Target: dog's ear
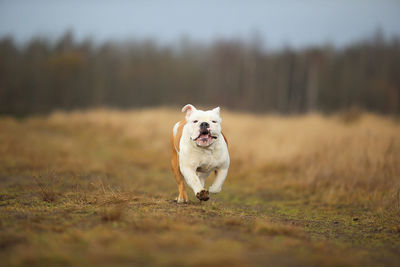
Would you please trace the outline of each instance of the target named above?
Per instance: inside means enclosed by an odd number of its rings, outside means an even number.
[[[219,116],[220,114],[220,107],[217,107],[212,110],[214,112]]]
[[[182,109],[182,112],[186,112],[186,118],[188,121],[188,119],[192,113],[192,112],[196,110],[197,109],[193,106],[194,105],[189,104],[185,105]]]

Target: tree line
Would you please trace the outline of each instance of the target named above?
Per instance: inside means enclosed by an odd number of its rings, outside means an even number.
[[[56,109],[68,110],[101,107],[133,108],[163,105],[181,106],[187,103],[209,106],[219,105],[226,108],[256,112],[302,113],[311,111],[330,112],[356,107],[376,112],[400,114],[400,42],[398,38],[386,39],[379,32],[370,38],[339,49],[329,45],[300,49],[285,48],[278,51],[267,50],[259,39],[245,42],[241,40],[219,40],[207,45],[183,40],[174,46],[160,45],[154,41],[107,42],[97,45],[90,40],[76,41],[69,31],[55,42],[36,37],[24,45],[16,44],[12,38],[4,37],[0,40],[0,113],[21,116],[34,113],[46,113]]]

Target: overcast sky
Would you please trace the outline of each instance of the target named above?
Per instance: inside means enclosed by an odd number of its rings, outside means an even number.
[[[0,37],[10,35],[20,42],[26,41],[36,35],[51,38],[57,38],[68,29],[72,30],[78,39],[90,37],[97,41],[112,39],[122,40],[152,38],[162,43],[172,43],[185,36],[197,41],[209,42],[217,38],[231,38],[238,37],[246,39],[256,32],[262,37],[267,47],[278,48],[286,44],[296,47],[300,47],[330,42],[338,47],[369,36],[379,28],[383,30],[387,36],[400,35],[400,0],[322,0],[238,1],[232,0],[228,1],[206,0],[199,1],[181,0],[175,1],[171,0],[159,1],[145,0],[141,1],[115,0],[104,1],[98,0],[26,0],[0,0]]]

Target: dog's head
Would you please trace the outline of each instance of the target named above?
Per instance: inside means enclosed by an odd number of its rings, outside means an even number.
[[[221,134],[221,126],[220,107],[205,111],[196,109],[193,105],[187,104],[182,108],[182,112],[186,112],[186,118],[187,124],[186,128],[190,136],[190,139],[197,144],[197,146],[203,147],[207,147],[213,144],[216,139],[220,138]]]

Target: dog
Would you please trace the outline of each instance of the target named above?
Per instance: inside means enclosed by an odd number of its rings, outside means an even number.
[[[196,197],[201,201],[207,201],[209,198],[209,193],[219,193],[226,178],[230,163],[230,159],[227,140],[221,129],[220,107],[205,111],[197,109],[192,104],[187,104],[182,108],[182,112],[186,112],[185,119],[178,122],[174,125],[171,135],[171,143],[172,155],[171,166],[178,186],[179,196],[175,199],[177,203],[184,203],[188,202],[188,198],[184,181],[192,188]],[[212,172],[215,172],[215,180],[208,190],[204,189],[205,180]]]

